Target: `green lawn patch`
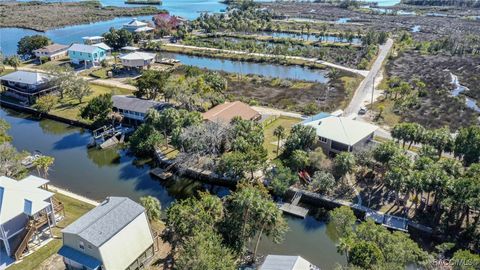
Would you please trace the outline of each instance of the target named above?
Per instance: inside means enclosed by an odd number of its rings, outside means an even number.
[[[264,146],[268,152],[268,159],[274,159],[277,155],[276,151],[277,147],[277,137],[273,135],[274,130],[279,126],[283,126],[285,128],[287,137],[293,125],[301,121],[301,119],[290,117],[280,116],[269,124],[264,127],[264,137],[265,135]]]

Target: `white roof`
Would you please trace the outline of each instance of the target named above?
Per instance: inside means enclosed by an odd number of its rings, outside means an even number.
[[[95,40],[104,39],[104,37],[100,36],[86,36],[81,38],[84,40]]]
[[[130,51],[136,51],[140,49],[138,47],[130,46],[125,46],[120,49]]]
[[[79,44],[78,43],[71,45],[71,47],[67,50],[70,51],[75,51],[85,53],[92,53],[96,52],[99,48],[103,50],[104,50],[103,48],[94,46],[93,45]]]
[[[97,47],[98,47],[105,50],[106,51],[112,50],[111,49],[111,47],[110,47],[106,44],[103,42],[95,44],[91,45]]]
[[[134,30],[134,32],[146,32],[154,30],[154,28],[147,26],[143,26],[145,27],[141,27]]]
[[[4,176],[0,176],[0,225],[23,213],[30,215],[37,213],[41,210],[50,205],[49,199],[55,194],[39,187],[49,182],[48,180],[34,176],[30,176],[22,180],[18,181]],[[31,205],[26,204],[27,200]]]
[[[343,117],[332,116],[328,116],[323,118],[306,122],[303,122],[303,125],[312,126],[316,131],[317,135],[340,143],[352,146],[366,137],[377,130],[379,128],[377,126],[364,122]]]
[[[0,77],[0,80],[5,81],[9,81],[13,82],[26,84],[31,85],[38,85],[49,82],[52,78],[48,75],[43,73],[28,71],[19,70]]]
[[[320,269],[306,260],[299,256],[294,256],[272,255],[268,255],[265,260],[263,264],[260,266],[259,270],[318,270]]]
[[[147,26],[148,24],[144,22],[137,20],[137,18],[133,18],[129,23],[124,24],[124,26],[133,26],[138,27]]]
[[[140,52],[136,51],[138,52],[133,52],[119,56],[121,57],[118,57],[122,60],[151,60],[155,58],[156,56],[156,54],[144,52]]]

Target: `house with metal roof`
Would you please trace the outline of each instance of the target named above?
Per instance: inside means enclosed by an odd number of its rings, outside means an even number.
[[[156,57],[156,54],[152,53],[142,52],[135,51],[130,53],[124,54],[119,57],[123,66],[127,68],[135,68],[142,69],[150,67],[155,61]]]
[[[97,44],[102,42],[106,39],[104,37],[100,36],[84,36],[86,37],[82,37],[84,44],[89,45]]]
[[[141,21],[136,18],[133,18],[131,21],[125,24],[123,24],[123,29],[124,29],[130,32],[135,33],[146,32],[150,32],[154,30],[154,28],[150,27],[148,23]]]
[[[143,207],[130,199],[125,197],[108,197],[105,201],[90,211],[62,230],[63,240],[63,245],[57,253],[62,256],[67,269],[110,270],[139,269],[154,255],[154,247],[153,238],[148,220]]]
[[[226,102],[222,104],[216,106],[206,112],[202,114],[203,118],[207,121],[220,122],[224,122],[228,123],[235,117],[239,117],[245,120],[257,120],[261,118],[261,114],[250,107],[250,106],[240,101],[233,102]]]
[[[108,55],[111,52],[112,48],[103,42],[101,42],[99,43],[93,44],[93,46],[98,47],[106,51]]]
[[[68,45],[57,44],[55,43],[41,48],[33,51],[36,57],[39,58],[46,57],[50,60],[54,60],[62,58],[67,56]]]
[[[261,266],[260,266],[259,270],[320,270],[320,268],[312,264],[300,256],[295,256],[273,255],[268,255]]]
[[[33,103],[38,96],[51,92],[56,90],[58,88],[52,83],[53,77],[47,74],[39,72],[27,71],[23,71],[19,70],[0,77],[0,83],[6,94],[15,98],[26,102]]]
[[[107,54],[106,50],[100,47],[91,45],[81,44],[76,43],[72,45],[68,50],[68,55],[70,59],[70,62],[76,65],[84,65],[85,67],[90,66],[99,66],[102,61],[106,59]]]
[[[53,236],[51,229],[56,223],[60,216],[55,216],[60,213],[59,204],[55,203],[53,197],[54,193],[50,192],[46,189],[49,181],[45,179],[31,175],[19,181],[4,176],[0,176],[0,266],[5,263],[1,261],[10,257],[19,260],[29,250],[34,238],[42,238],[46,240]]]
[[[153,109],[160,111],[171,106],[172,105],[168,103],[155,101],[137,98],[133,96],[114,95],[112,96],[113,106],[113,110],[121,114],[124,118],[124,122],[129,124],[136,125],[141,124],[144,120],[148,110]]]
[[[337,116],[324,113],[320,113],[305,120],[299,123],[306,126],[310,126],[314,128],[318,137],[319,145],[323,148],[326,153],[331,154],[340,153],[338,152],[346,151],[350,152],[360,150],[368,146],[368,145],[373,139],[374,134],[378,127],[369,123],[353,119],[350,117]]]

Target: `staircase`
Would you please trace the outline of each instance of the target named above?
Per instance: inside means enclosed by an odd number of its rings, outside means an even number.
[[[32,219],[28,221],[26,226],[25,229],[26,232],[22,239],[20,243],[16,248],[14,253],[15,257],[16,260],[20,260],[22,258],[25,251],[28,250],[28,244],[30,241],[35,232],[36,232],[43,226],[48,223],[48,216],[45,214],[41,214],[36,220]],[[60,207],[63,209],[63,206]]]
[[[291,204],[295,206],[299,204],[297,203],[299,203],[302,196],[302,193],[297,191],[294,195],[292,199],[292,203]]]

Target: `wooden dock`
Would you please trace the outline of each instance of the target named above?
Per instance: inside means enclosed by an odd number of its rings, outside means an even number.
[[[165,169],[159,168],[155,168],[150,171],[150,175],[151,174],[154,176],[163,180],[167,180],[168,178],[172,177],[173,174],[170,172],[163,170]]]
[[[291,215],[299,217],[304,218],[308,215],[308,209],[295,205],[288,203],[282,203],[280,206],[280,210]]]

